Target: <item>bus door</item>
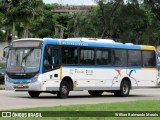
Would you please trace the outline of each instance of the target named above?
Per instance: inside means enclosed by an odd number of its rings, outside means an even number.
[[[43,81],[46,81],[46,87],[52,87],[53,89],[53,86],[55,82],[55,81],[59,81],[60,79],[60,48],[57,46],[46,46],[45,49],[44,54],[44,58],[43,73]]]

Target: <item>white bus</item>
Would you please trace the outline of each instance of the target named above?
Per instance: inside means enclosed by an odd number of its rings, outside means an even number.
[[[89,95],[100,96],[104,92],[112,92],[116,96],[120,96],[124,97],[129,95],[130,89],[148,87],[152,87],[156,86],[158,77],[157,57],[154,46],[127,44],[117,43],[112,40],[85,38],[52,39],[50,38],[39,39],[33,38],[28,38],[26,39],[21,39],[13,41],[9,47],[9,51],[7,56],[6,71],[5,82],[5,86],[6,90],[27,91],[31,97],[38,97],[42,92],[46,92],[56,94],[60,98],[67,98],[70,91],[83,90],[88,90]]]

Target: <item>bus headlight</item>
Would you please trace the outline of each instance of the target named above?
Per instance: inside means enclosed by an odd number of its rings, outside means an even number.
[[[33,83],[34,82],[36,82],[38,80],[39,74],[36,74],[34,77]]]

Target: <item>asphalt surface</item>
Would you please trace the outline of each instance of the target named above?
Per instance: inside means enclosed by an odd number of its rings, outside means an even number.
[[[40,94],[39,98],[31,98],[28,94],[27,92],[18,92],[10,91],[0,90],[0,110],[7,110],[23,108],[43,107],[59,106],[66,105],[87,104],[108,103],[117,102],[133,101],[140,100],[160,100],[160,88],[151,88],[149,89],[139,89],[131,90],[130,95],[131,96],[125,97],[116,97],[111,93],[103,93],[103,95],[99,97],[90,96],[87,91],[74,91],[70,92],[69,98],[65,99],[59,99],[55,94],[43,93]]]

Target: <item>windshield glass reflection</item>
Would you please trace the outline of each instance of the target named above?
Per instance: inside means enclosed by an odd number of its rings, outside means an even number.
[[[7,67],[6,71],[9,72],[19,73],[23,73],[38,72],[39,71],[40,61],[41,53],[41,49],[31,48],[14,48],[10,50],[9,55],[8,61],[7,63]]]

